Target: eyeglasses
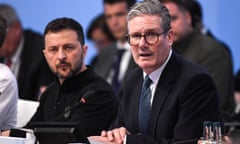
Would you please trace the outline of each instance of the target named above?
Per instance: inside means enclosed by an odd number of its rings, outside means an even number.
[[[158,42],[159,38],[159,36],[165,33],[165,31],[164,31],[160,33],[158,33],[150,32],[142,35],[140,34],[131,34],[126,36],[128,39],[129,44],[132,45],[138,45],[142,37],[144,37],[144,39],[148,45],[149,44],[152,45]]]

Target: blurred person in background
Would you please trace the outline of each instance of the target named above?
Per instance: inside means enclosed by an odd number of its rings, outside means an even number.
[[[128,12],[130,8],[135,2],[135,0],[103,0],[104,11],[104,15],[106,20],[107,25],[116,40],[114,43],[105,48],[104,49],[101,53],[98,58],[98,60],[95,66],[95,70],[99,75],[105,79],[111,84],[117,94],[121,84],[121,82],[124,78],[127,73],[135,67],[136,67],[136,65],[132,58],[129,45],[126,38],[127,30],[127,24],[126,17]]]
[[[226,118],[227,122],[240,122],[240,69],[236,74],[234,78],[234,96],[233,94],[234,100],[234,110],[230,113],[228,114],[230,115],[226,115],[229,117]],[[239,125],[238,128],[239,129],[240,129]]]
[[[225,114],[224,132],[226,133],[224,137],[223,138],[224,143],[222,144],[239,144],[240,142],[240,71],[239,69],[234,78],[234,96],[233,94],[234,100],[234,107],[233,111],[228,113],[227,115]]]
[[[169,9],[172,21],[171,22],[171,27],[174,31],[175,41],[173,45],[173,49],[190,60],[206,68],[214,80],[216,84],[220,97],[221,108],[224,113],[228,113],[233,110],[234,101],[233,100],[233,66],[231,56],[226,48],[225,48],[217,41],[213,39],[208,36],[202,34],[192,26],[193,19],[189,10],[188,7],[193,0],[159,0]]]
[[[0,63],[0,132],[2,131],[11,129],[16,127],[17,115],[17,107],[18,91],[17,82],[15,77],[9,68],[5,65]],[[7,31],[7,26],[6,21],[0,14],[0,50],[4,41]],[[0,134],[1,136],[1,132]]]
[[[186,5],[187,9],[189,9],[192,19],[192,27],[197,30],[198,30],[203,34],[208,36],[219,42],[229,53],[231,56],[231,51],[228,45],[222,41],[221,41],[214,36],[214,35],[211,31],[211,30],[207,28],[203,22],[203,15],[202,8],[200,4],[197,0],[192,0],[188,3],[187,4],[189,5]]]
[[[108,27],[106,23],[105,18],[103,14],[100,14],[92,20],[88,28],[87,33],[87,38],[93,42],[97,51],[97,55],[94,57],[93,58],[90,64],[91,66],[92,64],[93,68],[96,63],[98,58],[98,56],[104,48],[113,43],[115,40],[114,36],[113,36]]]
[[[42,53],[44,46],[43,40],[43,36],[31,30],[25,30],[23,29],[19,18],[14,8],[9,5],[5,4],[0,4],[0,14],[5,18],[7,22],[8,30],[4,42],[0,51],[0,62],[7,64],[17,78],[19,93],[20,98],[30,100],[38,100],[39,96],[46,87],[53,81],[55,77],[49,68],[46,62]]]
[[[236,75],[234,81],[234,98],[236,106],[235,109],[235,113],[240,114],[240,70],[239,70]],[[240,116],[239,118],[239,123],[240,121]]]

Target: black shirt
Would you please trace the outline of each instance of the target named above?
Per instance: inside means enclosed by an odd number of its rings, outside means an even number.
[[[81,73],[65,80],[62,85],[57,80],[49,86],[47,90],[43,94],[40,100],[40,104],[36,112],[33,117],[30,121],[28,125],[32,122],[50,122],[54,121],[63,122],[78,122],[79,126],[86,136],[95,135],[99,135],[102,129],[107,129],[115,117],[117,111],[118,103],[113,91],[110,85],[104,80],[100,77],[96,75],[92,68],[88,68],[88,69]],[[67,108],[72,108],[74,104],[79,103],[81,98],[87,96],[85,104],[81,104],[74,108],[68,116],[64,115]]]

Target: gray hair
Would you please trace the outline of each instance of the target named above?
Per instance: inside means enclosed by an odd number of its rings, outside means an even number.
[[[163,4],[158,1],[160,0],[145,0],[141,2],[139,2],[137,3],[132,6],[127,16],[127,20],[128,22],[135,17],[142,15],[158,15],[160,18],[160,24],[162,28],[165,32],[169,30],[170,30],[171,26],[171,18],[168,10]]]
[[[14,8],[6,4],[0,4],[0,15],[4,17],[6,19],[7,23],[8,27],[9,26],[15,22],[20,20],[19,19],[19,18]]]

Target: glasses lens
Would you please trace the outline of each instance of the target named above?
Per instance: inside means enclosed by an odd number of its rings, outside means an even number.
[[[147,43],[151,44],[155,44],[157,42],[158,38],[158,34],[146,34],[145,37],[145,41],[146,39]]]
[[[129,44],[132,45],[137,45],[138,44],[140,39],[141,39],[141,36],[133,35],[129,35],[128,38]]]
[[[147,43],[152,45],[153,44],[157,43],[158,39],[159,39],[159,35],[163,34],[164,32],[160,33],[148,33],[144,35],[128,35],[128,41],[130,45],[138,45],[142,37],[144,37],[144,39],[146,42]]]

